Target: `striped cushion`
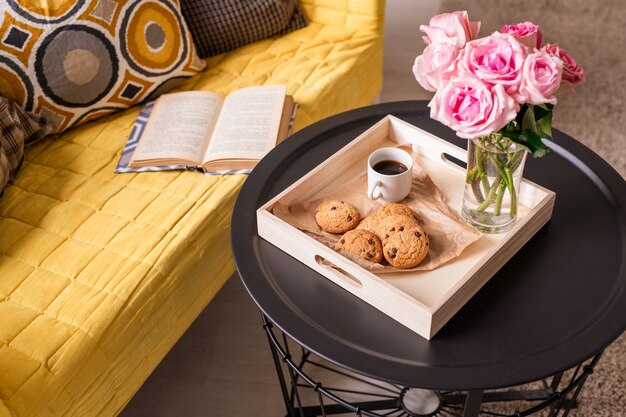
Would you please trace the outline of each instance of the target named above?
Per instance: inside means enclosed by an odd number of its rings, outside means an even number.
[[[191,32],[200,57],[203,58],[227,52],[249,43],[290,32],[305,27],[308,23],[296,0],[249,0],[245,1],[233,0],[182,0],[181,5],[182,11]]]

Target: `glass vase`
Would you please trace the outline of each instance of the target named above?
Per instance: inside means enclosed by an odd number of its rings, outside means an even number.
[[[517,219],[519,189],[527,152],[522,146],[499,134],[492,134],[484,137],[468,141],[468,157],[466,181],[462,210],[462,216],[471,224],[486,233],[500,233],[509,230],[515,223]]]

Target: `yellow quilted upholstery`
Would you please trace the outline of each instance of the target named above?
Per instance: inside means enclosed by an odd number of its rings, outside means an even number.
[[[115,175],[113,171],[139,108],[132,109],[77,127],[28,150],[21,175],[0,200],[0,416],[116,416],[187,327],[234,272],[230,250],[229,229],[233,204],[245,176],[206,176],[190,172],[170,172]],[[249,85],[285,83],[300,106],[295,125],[296,130],[331,114],[371,103],[381,88],[383,0],[308,0],[302,1],[311,26],[274,40],[262,41],[208,60],[209,69],[188,81],[182,89],[205,89],[224,93]]]

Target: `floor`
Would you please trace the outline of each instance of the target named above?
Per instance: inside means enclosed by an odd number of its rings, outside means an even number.
[[[521,3],[507,0],[506,4],[513,7],[495,7],[499,0],[468,2],[460,0],[388,0],[386,27],[383,101],[414,99],[427,99],[431,96],[417,85],[410,70],[414,59],[420,52],[421,45],[418,27],[442,7],[447,10],[466,8],[470,10],[470,16],[483,20],[483,34],[495,29],[505,13],[496,11],[501,9],[516,16],[524,11],[529,13],[526,18],[547,21],[553,28],[576,32],[570,44],[584,57],[588,52],[588,81],[575,96],[563,98],[563,111],[555,121],[555,126],[578,138],[610,162],[621,175],[626,175],[626,144],[623,133],[624,90],[626,67],[624,57],[603,61],[598,54],[605,54],[596,45],[605,43],[597,37],[608,35],[586,27],[575,20],[606,21],[608,26],[616,27],[616,34],[610,42],[622,42],[614,50],[623,51],[625,38],[622,31],[626,18],[621,0],[604,2],[591,10],[584,0],[573,0],[561,9],[544,0],[525,3],[528,10],[516,6]],[[285,411],[265,335],[260,323],[260,315],[237,277],[232,278],[174,347],[120,415],[124,417],[159,417],[283,416]],[[606,353],[596,372],[587,383],[580,409],[572,415],[626,416],[626,336],[622,336]],[[580,102],[596,102],[601,91],[605,94],[593,113],[580,111]],[[562,12],[568,19],[560,19]]]

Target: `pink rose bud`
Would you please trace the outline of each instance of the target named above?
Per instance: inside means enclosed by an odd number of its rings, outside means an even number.
[[[500,31],[502,33],[507,33],[512,35],[519,41],[526,46],[532,51],[536,48],[538,49],[541,47],[542,35],[538,25],[528,21],[526,22],[519,23],[512,25],[504,25]]]
[[[441,87],[428,105],[432,109],[429,116],[456,131],[457,136],[468,139],[481,137],[500,130],[516,117],[519,107],[515,100],[505,92],[504,86],[497,84],[491,88],[480,80],[464,73],[462,77],[455,77]]]
[[[420,30],[428,35],[423,37],[424,42],[428,44],[446,41],[450,41],[458,48],[462,48],[467,42],[476,38],[480,27],[480,22],[470,22],[468,16],[467,11],[456,11],[452,13],[446,13],[434,16],[430,20],[428,25],[421,25]]]
[[[547,44],[541,49],[549,54],[558,58],[563,62],[562,80],[567,82],[573,85],[583,83],[585,80],[585,74],[583,68],[575,61],[576,60],[557,44]]]
[[[523,69],[523,78],[519,93],[521,102],[526,102],[530,104],[537,105],[547,103],[556,104],[557,100],[554,94],[558,89],[561,83],[563,63],[560,59],[544,51],[537,51],[527,56]]]
[[[527,49],[511,35],[494,32],[492,35],[469,42],[461,52],[458,66],[461,70],[473,75],[489,84],[499,84],[504,86],[507,94],[515,96],[519,89],[522,78],[522,70]]]
[[[413,68],[413,72],[416,79],[425,90],[435,92],[439,87],[442,81],[448,80],[455,71],[455,63],[458,56],[459,52],[452,42],[437,42],[429,45],[425,48],[423,54],[416,58]]]

